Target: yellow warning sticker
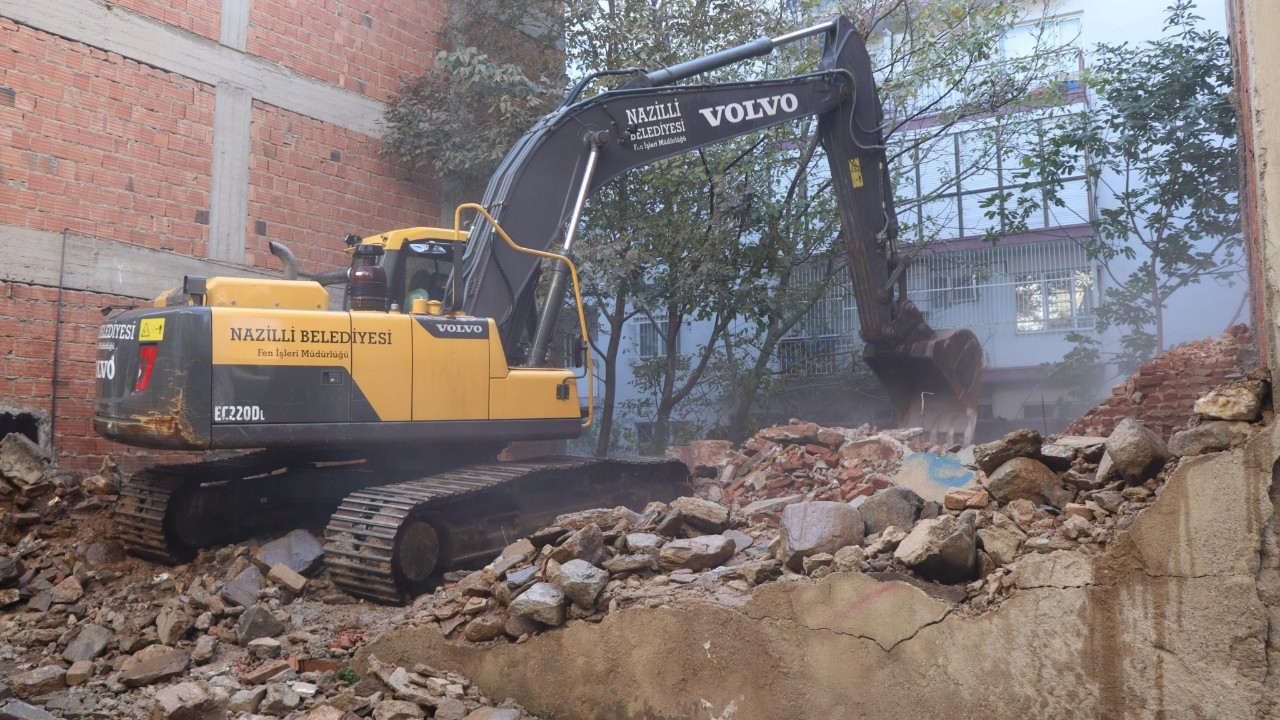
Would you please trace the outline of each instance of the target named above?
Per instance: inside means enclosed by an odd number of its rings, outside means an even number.
[[[863,187],[864,183],[860,162],[860,158],[851,158],[848,163],[852,184],[855,189]]]
[[[141,319],[139,330],[139,342],[158,342],[163,339],[165,323],[165,318]]]

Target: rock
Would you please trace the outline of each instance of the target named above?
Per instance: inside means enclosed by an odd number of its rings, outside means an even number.
[[[257,687],[237,691],[231,695],[228,704],[228,710],[235,713],[256,713],[259,706],[267,691],[266,687]]]
[[[16,697],[26,700],[49,694],[66,687],[66,671],[62,668],[55,665],[48,665],[11,676],[7,681]]]
[[[976,568],[977,559],[976,544],[975,511],[963,512],[959,520],[948,515],[919,523],[895,551],[894,557],[916,571],[922,577],[944,583],[956,583],[972,579]]]
[[[550,557],[558,562],[563,563],[573,559],[581,559],[593,565],[599,565],[608,556],[606,551],[602,532],[598,526],[593,523],[588,523],[579,530],[571,535],[558,547],[552,551]]]
[[[282,682],[270,683],[266,686],[266,691],[258,711],[265,714],[284,715],[297,708],[302,702],[301,696],[288,685]]]
[[[866,556],[873,557],[881,553],[893,551],[907,536],[907,532],[895,526],[890,526],[876,536],[874,542],[869,542],[865,550]]]
[[[1105,449],[1105,438],[1089,436],[1060,436],[1053,444],[1073,449],[1078,457],[1086,462],[1095,463],[1100,460]]]
[[[990,476],[1002,465],[1016,457],[1033,458],[1038,455],[1042,444],[1042,438],[1039,432],[1033,429],[1021,429],[1009,433],[999,440],[984,444],[976,445],[974,449],[974,461],[984,473]]]
[[[1259,419],[1263,400],[1267,391],[1266,383],[1259,380],[1241,380],[1215,388],[1196,400],[1192,411],[1208,419],[1251,422]]]
[[[579,530],[592,523],[601,529],[612,529],[624,522],[631,527],[637,528],[642,526],[641,519],[639,515],[627,508],[619,506],[614,508],[596,508],[556,516],[555,525],[574,530]],[[538,540],[533,540],[534,545],[538,544]]]
[[[485,642],[501,637],[504,633],[508,619],[507,613],[498,610],[481,613],[464,626],[464,637],[473,642]]]
[[[1191,456],[1223,451],[1243,444],[1249,437],[1251,425],[1245,422],[1217,421],[1209,421],[1173,434],[1168,443],[1168,449],[1171,455],[1177,457]]]
[[[201,682],[183,682],[163,688],[156,693],[151,716],[152,720],[225,720],[227,713],[226,702],[208,691],[207,686]]]
[[[1077,454],[1077,450],[1069,446],[1053,443],[1047,443],[1042,445],[1037,455],[1037,459],[1053,470],[1059,472],[1069,469]]]
[[[202,635],[195,641],[191,654],[191,661],[195,664],[202,664],[212,659],[216,651],[218,643],[217,637],[210,635]]]
[[[585,609],[594,609],[596,599],[609,580],[609,573],[581,560],[575,559],[563,564],[558,578],[555,583],[572,602]]]
[[[139,687],[171,678],[183,672],[188,665],[188,655],[184,651],[162,645],[152,645],[140,650],[123,663],[118,681],[127,687]]]
[[[708,535],[692,538],[672,540],[664,545],[659,556],[659,566],[667,570],[684,569],[698,571],[718,566],[731,557],[735,547],[733,541],[721,535]]]
[[[803,558],[803,570],[804,574],[812,576],[821,570],[832,566],[834,562],[834,556],[829,553],[819,553],[814,555],[808,556]]]
[[[51,589],[51,597],[54,604],[66,604],[73,603],[80,599],[84,594],[84,590],[79,580],[76,576],[72,575],[65,578]]]
[[[263,572],[267,572],[279,562],[295,572],[304,575],[309,575],[320,567],[323,557],[323,547],[319,540],[306,530],[298,529],[290,532],[284,536],[261,546],[252,556],[253,563]]]
[[[656,554],[665,540],[657,534],[640,532],[638,533],[630,533],[625,536],[625,546],[628,551],[634,553],[652,553]]]
[[[1114,514],[1118,512],[1122,504],[1125,500],[1124,496],[1119,492],[1113,491],[1098,491],[1091,494],[1091,499],[1104,511]]]
[[[15,557],[8,557],[0,556],[0,587],[7,587],[17,583],[18,579],[22,576],[25,571],[25,567],[19,558]]]
[[[89,660],[79,660],[71,664],[67,671],[65,679],[68,686],[72,686],[82,684],[93,677],[93,663]]]
[[[991,497],[1002,503],[1022,499],[1037,503],[1045,503],[1055,499],[1061,501],[1065,493],[1072,494],[1063,489],[1057,475],[1041,462],[1025,457],[1016,457],[1004,463],[990,477],[987,484],[987,489]]]
[[[817,442],[819,429],[816,423],[807,422],[805,423],[795,423],[788,425],[765,428],[757,432],[757,437],[776,443],[788,444],[792,443],[803,444]]]
[[[44,481],[44,474],[48,460],[47,455],[39,446],[21,433],[12,432],[5,435],[0,442],[0,476],[12,482],[20,488],[34,486]]]
[[[262,637],[249,641],[246,647],[250,656],[254,658],[263,659],[273,659],[278,657],[282,654],[283,647],[282,643],[277,639],[269,637]]]
[[[116,565],[125,562],[126,556],[122,544],[115,540],[101,540],[90,544],[85,552],[84,559],[90,569],[100,569]]]
[[[1168,451],[1160,438],[1139,421],[1131,418],[1126,418],[1118,424],[1106,442],[1107,453],[1120,476],[1131,482],[1141,482],[1153,476],[1169,459]]]
[[[558,626],[564,623],[564,594],[557,586],[544,582],[538,582],[512,601],[509,607],[510,614],[531,619],[550,626]]]
[[[261,572],[255,567],[249,567],[236,575],[234,579],[227,583],[221,592],[222,597],[233,604],[247,608],[256,603],[261,589],[262,579]]]
[[[194,621],[177,600],[173,600],[166,603],[161,609],[156,620],[157,636],[162,644],[169,645],[174,645],[183,638],[193,629]]]
[[[284,632],[285,627],[266,605],[256,604],[247,609],[241,616],[236,626],[237,643],[242,646],[247,646],[249,642],[255,639],[275,636]]]
[[[1013,520],[1017,527],[1025,533],[1034,521],[1035,522],[1037,514],[1037,507],[1036,503],[1023,499],[1010,501],[1004,510],[1008,517]]]
[[[732,449],[732,442],[725,440],[695,440],[690,445],[690,460],[689,467],[691,474],[701,477],[715,477],[718,473],[721,465]]]
[[[0,609],[6,608],[17,603],[21,600],[21,592],[16,588],[11,588],[0,590]]]
[[[733,542],[735,548],[734,552],[738,553],[755,544],[755,538],[747,534],[737,530],[730,529],[720,533]]]
[[[240,676],[242,682],[249,685],[260,684],[287,671],[292,669],[287,660],[275,660],[245,673]]]
[[[465,717],[464,720],[520,720],[522,716],[519,711],[511,708],[501,708],[483,707],[475,710]]]
[[[893,479],[895,485],[908,488],[914,491],[925,500],[941,502],[948,491],[969,485],[975,481],[975,474],[963,465],[957,456],[951,454],[937,455],[927,452],[917,452],[909,455],[904,459]]]
[[[415,703],[402,700],[382,700],[374,708],[372,717],[376,720],[417,720],[425,717],[424,711]]]
[[[1094,511],[1089,506],[1075,503],[1071,503],[1066,505],[1063,509],[1063,513],[1065,517],[1079,516],[1088,521],[1094,521]]]
[[[492,595],[494,578],[487,570],[480,570],[471,573],[458,582],[455,589],[459,596],[464,598],[479,597],[487,597]]]
[[[866,439],[847,442],[840,447],[839,454],[842,459],[853,465],[858,465],[870,462],[876,462],[895,461],[900,459],[907,453],[907,448],[901,442],[884,435],[877,435]]]
[[[879,533],[891,526],[902,528],[912,528],[917,520],[925,500],[909,488],[893,486],[879,491],[863,502],[857,509],[864,521],[866,534],[870,535]]]
[[[18,700],[7,700],[0,703],[0,720],[60,720],[56,716],[43,709]]]
[[[119,493],[119,485],[115,479],[100,474],[96,474],[88,477],[81,481],[81,487],[87,492],[94,495],[115,495]]]
[[[63,659],[72,663],[84,660],[91,660],[102,654],[113,638],[113,634],[104,627],[94,624],[87,624],[82,627],[62,654]]]
[[[1021,545],[1022,540],[1021,536],[1012,531],[996,527],[990,527],[977,530],[978,543],[998,567],[1012,563]]]
[[[435,711],[432,716],[433,720],[463,720],[467,713],[466,706],[460,699],[452,698],[445,698],[440,700]]]
[[[686,523],[699,530],[710,533],[719,533],[726,529],[729,523],[729,510],[721,504],[699,498],[689,497],[681,497],[672,502],[671,507],[679,512]]]
[[[348,714],[346,711],[328,704],[315,707],[307,714],[305,720],[345,720]]]
[[[861,566],[865,559],[865,552],[861,546],[853,545],[839,549],[834,555],[834,561],[835,567],[839,570],[849,572],[857,572],[861,570]]]
[[[1122,479],[1118,470],[1114,464],[1109,454],[1104,451],[1099,463],[1095,475],[1096,483],[1100,486],[1107,485]]]
[[[517,639],[524,635],[530,635],[540,630],[542,625],[533,620],[528,618],[509,615],[506,623],[504,627],[504,633],[512,639]]]
[[[611,573],[616,574],[630,572],[639,572],[658,569],[658,552],[650,553],[649,552],[614,556],[603,563],[604,569]]]
[[[1092,531],[1092,527],[1089,521],[1078,515],[1072,515],[1063,522],[1062,528],[1062,532],[1065,537],[1075,540],[1084,537],[1090,536]]]
[[[780,528],[781,551],[780,560],[792,570],[798,571],[803,568],[803,558],[820,553],[834,553],[841,548],[860,543],[864,534],[865,524],[858,510],[842,502],[819,501],[788,506],[782,513]]]
[[[267,574],[267,579],[288,590],[295,595],[299,595],[305,587],[307,582],[306,578],[283,563],[275,563]]]
[[[763,498],[749,503],[741,509],[742,514],[748,517],[771,514],[781,511],[788,506],[805,500],[805,495],[801,493],[774,498]]]

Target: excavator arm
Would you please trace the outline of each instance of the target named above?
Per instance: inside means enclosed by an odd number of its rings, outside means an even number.
[[[576,90],[565,104],[536,123],[513,147],[489,181],[482,203],[521,246],[570,252],[584,200],[607,182],[630,169],[803,117],[818,116],[821,140],[829,160],[868,361],[884,383],[904,422],[927,424],[911,412],[924,397],[930,407],[944,405],[965,415],[966,436],[972,433],[981,367],[981,347],[969,330],[935,334],[905,295],[905,266],[893,249],[898,230],[882,133],[882,112],[864,42],[849,19],[841,17],[785,35],[761,39],[704,57],[640,75],[619,87],[575,103]],[[483,224],[472,231],[462,262],[462,312],[495,319],[511,365],[543,365],[564,291],[562,267],[555,267],[541,312],[534,301],[541,268],[539,259],[516,251],[497,239],[493,228]],[[748,82],[677,86],[673,83],[720,67],[767,54],[779,46],[818,34],[826,39],[817,71],[797,76]],[[946,357],[944,368],[933,359]]]

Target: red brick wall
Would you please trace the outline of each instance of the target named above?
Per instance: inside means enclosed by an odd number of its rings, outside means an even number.
[[[66,229],[147,247],[162,247],[190,255],[205,256],[207,227],[196,222],[196,210],[208,207],[213,92],[207,86],[0,18],[0,86],[13,92],[0,97],[0,222],[55,232]]]
[[[1224,383],[1228,376],[1241,374],[1245,369],[1246,358],[1251,357],[1253,338],[1247,326],[1235,325],[1219,338],[1199,341],[1171,350],[1140,367],[1139,372],[1115,387],[1109,397],[1063,431],[1063,435],[1109,436],[1121,419],[1131,417],[1141,420],[1152,430],[1167,440],[1176,428],[1186,424],[1190,418],[1195,400],[1215,386]]]
[[[135,11],[179,28],[202,36],[217,41],[220,33],[221,3],[216,0],[110,0],[111,4]]]
[[[315,272],[349,264],[341,239],[350,232],[362,235],[400,227],[435,224],[440,214],[435,183],[423,174],[412,174],[378,156],[379,143],[365,136],[254,101],[250,166],[249,238],[246,250],[259,265],[276,266],[267,249],[268,240],[283,241],[296,255],[303,272]]]
[[[169,250],[195,257],[207,256],[214,88],[0,18],[0,224],[102,238],[104,254],[117,242]],[[348,262],[340,251],[342,235],[432,222],[439,216],[438,189],[430,178],[414,175],[380,159],[377,140],[255,101],[253,111],[246,263],[273,268],[279,263],[267,253],[267,240],[283,240],[295,251],[305,272],[326,269]],[[434,32],[442,18],[438,3],[373,1],[357,4],[327,0],[252,0],[251,50],[296,70],[383,100],[391,96],[401,77],[421,70],[434,52]],[[92,469],[110,451],[129,469],[156,460],[179,461],[191,456],[132,449],[96,437],[90,424],[96,339],[103,305],[134,304],[135,299],[68,289],[63,294],[55,448],[61,468]],[[56,288],[0,281],[0,407],[52,413]],[[194,0],[122,0],[116,4],[213,40],[219,35],[219,4]]]
[[[402,79],[420,74],[432,61],[437,41],[435,33],[445,20],[444,3],[398,0],[253,0],[247,46],[248,52],[279,63],[299,72],[385,102],[398,90]]]

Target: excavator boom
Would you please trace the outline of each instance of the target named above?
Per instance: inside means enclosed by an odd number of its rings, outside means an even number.
[[[802,117],[816,116],[838,202],[842,232],[868,362],[886,388],[902,422],[921,425],[936,433],[972,439],[980,390],[983,350],[968,329],[935,333],[905,293],[905,260],[895,250],[898,228],[882,131],[883,115],[864,41],[848,18],[840,17],[774,38],[763,38],[712,55],[640,75],[618,88],[563,106],[540,120],[509,152],[489,182],[482,204],[526,246],[570,253],[583,202],[597,189],[627,170]],[[542,366],[565,284],[557,267],[541,310],[535,300],[541,267],[538,259],[511,251],[487,225],[474,230],[463,259],[463,312],[495,319],[511,365]],[[770,52],[778,46],[820,33],[825,39],[823,54],[816,72],[792,77],[737,83],[673,85],[677,81]]]

